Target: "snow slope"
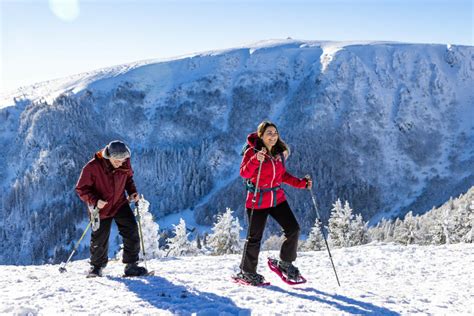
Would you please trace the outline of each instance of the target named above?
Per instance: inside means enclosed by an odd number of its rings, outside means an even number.
[[[242,219],[245,190],[239,176],[240,150],[247,136],[264,119],[273,119],[293,152],[287,163],[288,171],[297,176],[312,175],[323,221],[327,220],[331,206],[338,198],[349,201],[355,212],[374,223],[383,217],[401,217],[409,211],[421,214],[470,188],[474,183],[474,47],[439,44],[432,45],[385,42],[351,42],[301,41],[288,39],[266,41],[225,50],[205,52],[164,60],[146,60],[41,83],[0,95],[0,146],[4,149],[0,157],[0,263],[19,264],[57,262],[63,259],[73,240],[80,236],[86,212],[73,189],[82,167],[95,152],[114,139],[122,139],[130,145],[137,187],[150,201],[153,214],[164,228],[176,223],[174,219],[194,217],[191,226],[212,226],[216,214],[230,207]],[[307,233],[316,216],[308,192],[285,187],[291,206],[300,222],[303,233]]]
[[[0,274],[0,314],[31,314],[35,315],[68,314],[88,314],[233,315],[343,315],[356,314],[360,315],[455,314],[474,314],[473,276],[474,244],[459,244],[439,246],[404,246],[389,244],[372,245],[333,250],[332,254],[342,286],[338,288],[326,251],[300,253],[296,263],[310,281],[306,284],[289,288],[268,270],[263,259],[269,255],[276,256],[275,252],[261,252],[259,270],[273,285],[263,288],[248,287],[232,283],[229,278],[237,269],[240,255],[187,257],[152,260],[147,265],[157,272],[157,276],[145,278],[120,278],[123,266],[120,262],[110,262],[104,278],[88,279],[84,277],[89,265],[85,260],[71,262],[66,273],[60,275],[57,265],[29,266],[1,266]]]

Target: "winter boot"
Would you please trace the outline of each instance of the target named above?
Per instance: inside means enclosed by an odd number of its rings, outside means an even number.
[[[102,276],[103,267],[96,266],[92,265],[88,273],[87,278],[99,277],[103,277]]]
[[[294,266],[291,262],[283,261],[280,260],[278,263],[278,267],[281,271],[287,278],[289,280],[296,281],[300,280],[301,276],[301,275],[297,267]]]
[[[125,276],[140,276],[147,275],[148,273],[147,269],[143,267],[138,266],[137,263],[130,263],[126,264],[124,272],[125,274]]]
[[[257,286],[262,285],[266,283],[264,277],[258,273],[244,272],[243,271],[237,274],[237,278],[241,279],[242,280],[251,285]]]

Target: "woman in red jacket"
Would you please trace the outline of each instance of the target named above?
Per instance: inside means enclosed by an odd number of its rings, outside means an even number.
[[[253,285],[264,283],[264,277],[256,272],[261,241],[268,215],[272,216],[284,230],[285,239],[281,247],[279,267],[289,280],[297,280],[300,276],[298,269],[292,263],[296,258],[300,227],[286,200],[281,184],[285,183],[300,189],[311,188],[312,182],[309,177],[297,178],[286,171],[285,161],[289,154],[289,148],[279,137],[276,125],[269,121],[265,121],[259,124],[257,132],[249,135],[247,141],[247,145],[240,168],[240,175],[247,179],[247,190],[246,207],[249,220],[248,234],[238,277]],[[255,187],[258,182],[258,189],[254,200]],[[261,168],[258,180],[259,168]]]
[[[119,232],[123,239],[124,244],[123,261],[126,265],[125,274],[129,276],[136,276],[146,274],[148,270],[137,265],[139,257],[140,243],[137,224],[129,203],[131,201],[138,201],[138,195],[133,178],[133,172],[130,161],[130,150],[122,141],[112,141],[102,150],[98,151],[90,161],[83,168],[75,190],[82,201],[86,203],[88,207],[93,209],[97,207],[99,211],[100,223],[99,229],[91,233],[90,256],[91,268],[87,277],[102,276],[102,271],[108,261],[108,243],[112,221],[116,222]],[[127,198],[125,192],[129,194]]]

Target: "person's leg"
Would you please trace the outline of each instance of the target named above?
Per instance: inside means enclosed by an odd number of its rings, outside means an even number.
[[[260,210],[254,210],[252,217],[250,222],[250,216],[251,210],[247,208],[247,213],[249,220],[249,224],[250,230],[249,234],[248,239],[245,244],[242,262],[240,267],[243,272],[252,273],[256,273],[261,242],[268,214],[267,209]]]
[[[102,268],[106,266],[108,261],[108,245],[112,218],[105,219],[100,219],[100,228],[96,231],[92,231],[91,235],[90,252],[90,262],[93,266]]]
[[[135,219],[133,212],[128,204],[124,204],[117,213],[114,218],[118,228],[120,236],[122,237],[124,246],[122,262],[127,264],[130,263],[135,263],[139,261],[140,242],[137,223]]]
[[[296,259],[297,255],[298,240],[300,233],[300,228],[298,223],[291,209],[286,201],[285,201],[275,207],[270,209],[270,214],[278,223],[283,229],[285,237],[285,239],[281,247],[280,254],[280,260],[288,262],[292,262]]]

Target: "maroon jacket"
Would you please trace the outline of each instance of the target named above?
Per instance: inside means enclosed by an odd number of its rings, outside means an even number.
[[[76,191],[82,201],[89,205],[96,206],[99,199],[108,202],[106,206],[100,210],[100,218],[103,219],[113,217],[124,204],[128,203],[127,199],[125,195],[125,190],[129,196],[137,192],[133,178],[133,172],[129,158],[119,168],[115,169],[108,160],[102,156],[102,150],[95,154],[93,159],[88,162],[83,168],[76,186]]]
[[[283,161],[281,155],[274,157],[267,156],[262,164],[259,183],[259,189],[262,193],[257,193],[255,207],[255,209],[261,209],[273,207],[285,201],[286,197],[282,188],[280,188],[282,183],[288,184],[294,187],[304,189],[308,181],[304,178],[298,178],[287,172]],[[247,189],[246,208],[252,208],[252,199],[253,197],[260,163],[257,158],[255,150],[257,133],[253,133],[248,136],[247,142],[249,146],[245,152],[243,158],[240,168],[240,175],[244,178],[249,179],[253,186],[249,188],[248,184]]]

